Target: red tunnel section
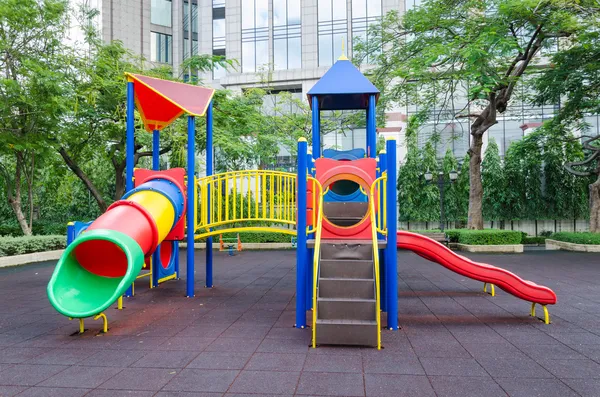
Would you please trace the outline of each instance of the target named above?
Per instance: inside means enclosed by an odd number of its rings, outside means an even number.
[[[158,243],[158,232],[156,223],[148,211],[137,203],[126,200],[119,200],[111,205],[106,212],[96,219],[87,230],[106,229],[117,231],[132,237],[140,246],[143,252],[147,255],[151,254],[156,248]],[[74,251],[76,257],[81,266],[91,273],[106,277],[121,277],[125,275],[128,267],[126,255],[119,247],[110,241],[102,240],[91,240],[78,245]],[[155,171],[140,169],[136,170],[134,176],[136,181],[135,188],[155,178],[167,178],[173,182],[185,196],[185,169],[175,168],[164,171]],[[181,216],[165,240],[178,240],[183,238],[185,233],[185,217]],[[165,244],[162,251],[169,253],[169,244]],[[186,200],[182,214],[185,214]]]

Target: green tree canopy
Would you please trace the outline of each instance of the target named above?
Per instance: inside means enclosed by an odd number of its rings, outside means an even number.
[[[537,56],[542,48],[551,46],[559,38],[571,37],[588,28],[585,20],[591,18],[598,5],[595,0],[568,1],[564,0],[426,0],[418,7],[400,16],[396,11],[386,14],[380,29],[370,29],[368,41],[358,46],[358,52],[365,58],[375,59],[377,65],[372,71],[372,78],[383,92],[381,104],[410,104],[431,112],[431,116],[448,120],[463,118],[471,121],[470,178],[469,227],[479,229],[483,228],[481,170],[483,134],[497,122],[499,114],[503,113],[515,95],[515,90],[524,74],[542,63],[543,59]]]

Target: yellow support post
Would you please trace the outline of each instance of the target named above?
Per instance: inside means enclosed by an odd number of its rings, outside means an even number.
[[[120,296],[117,301],[117,309],[119,310],[123,310],[123,296]]]
[[[547,305],[541,305],[543,309],[544,313],[544,318],[543,320],[546,325],[547,325],[551,324],[549,312],[547,308]],[[536,312],[535,307],[536,303],[534,302],[532,302],[531,309],[531,315],[532,317],[536,317]]]
[[[495,288],[494,284],[490,283],[489,282],[490,287],[490,291],[489,293],[493,298],[495,295]],[[488,293],[487,289],[488,283],[484,283],[483,291],[487,293]]]
[[[108,323],[106,315],[104,313],[100,313],[94,317],[94,320],[99,320],[97,319],[102,318],[103,322],[103,333],[107,333],[108,331]]]

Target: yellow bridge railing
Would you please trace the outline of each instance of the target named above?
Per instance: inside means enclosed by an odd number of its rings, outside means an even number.
[[[296,236],[296,231],[292,228],[296,223],[296,174],[285,172],[266,170],[246,170],[226,172],[197,179],[198,212],[195,229],[195,240],[201,239],[226,232],[261,231],[277,232]]]

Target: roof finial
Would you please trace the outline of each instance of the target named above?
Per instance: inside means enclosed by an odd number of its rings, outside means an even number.
[[[345,52],[345,37],[342,37],[342,43],[341,41],[342,51],[341,56],[337,59],[340,60],[349,60],[346,55]]]

